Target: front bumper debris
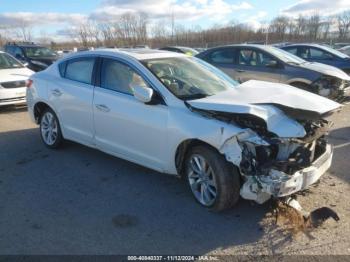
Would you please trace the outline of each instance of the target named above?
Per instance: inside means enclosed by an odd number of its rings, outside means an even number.
[[[281,197],[290,195],[297,192],[305,189],[319,180],[322,175],[330,168],[332,160],[333,153],[333,149],[331,145],[327,145],[326,150],[320,157],[313,162],[311,166],[298,171],[287,180],[275,185],[277,190],[272,194],[277,197]]]
[[[241,189],[240,193],[243,198],[255,201],[262,204],[272,197],[283,197],[288,196],[305,189],[319,180],[322,175],[330,168],[333,154],[333,149],[331,145],[327,145],[323,154],[318,157],[310,166],[300,170],[291,175],[285,173],[277,170],[271,169],[267,176],[254,176],[248,177]]]

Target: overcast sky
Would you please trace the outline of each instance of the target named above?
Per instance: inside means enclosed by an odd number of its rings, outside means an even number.
[[[162,19],[168,19],[173,12],[177,23],[187,26],[198,25],[204,28],[209,27],[214,24],[224,24],[233,20],[244,23],[248,23],[256,27],[278,15],[283,14],[291,16],[296,16],[300,14],[308,15],[317,12],[322,15],[328,15],[338,13],[350,8],[350,0],[246,0],[242,1],[230,0],[57,0],[53,1],[47,0],[0,0],[0,27],[9,26],[24,22],[33,26],[34,30],[37,34],[44,32],[49,35],[57,35],[57,32],[62,32],[69,26],[78,24],[89,19],[93,19],[99,21],[113,21],[119,14],[138,11],[147,13],[152,23]]]

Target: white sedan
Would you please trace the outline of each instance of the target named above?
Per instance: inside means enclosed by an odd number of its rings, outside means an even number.
[[[205,62],[182,54],[161,51],[128,49],[124,50],[98,50],[70,55],[31,77],[31,85],[27,90],[28,109],[32,120],[40,125],[41,137],[46,146],[57,149],[66,138],[164,173],[184,176],[197,202],[211,210],[219,211],[233,206],[240,197],[262,203],[273,197],[286,197],[306,188],[317,181],[331,165],[332,147],[325,140],[328,123],[323,117],[338,109],[341,105],[322,97],[287,85],[256,81],[249,81],[240,85],[221,72]]]
[[[14,104],[20,104],[26,102],[26,84],[28,79],[34,72],[27,68],[21,63],[16,59],[8,54],[0,51],[0,106]]]

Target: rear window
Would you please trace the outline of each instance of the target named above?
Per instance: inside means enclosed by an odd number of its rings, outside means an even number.
[[[75,59],[68,61],[65,70],[64,77],[70,80],[71,80],[87,84],[91,84],[92,82],[92,76],[95,60],[95,58],[89,58],[91,57],[87,58],[83,58]]]
[[[62,78],[63,77],[65,76],[66,64],[68,63],[64,62],[61,62],[63,63],[60,63],[58,67],[59,67],[59,71]]]

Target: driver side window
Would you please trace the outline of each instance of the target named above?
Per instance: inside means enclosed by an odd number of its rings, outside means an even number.
[[[143,86],[147,87],[148,85],[138,73],[130,67],[118,61],[110,59],[104,59],[102,64],[101,71],[101,87],[107,89],[115,91],[126,94],[133,95],[133,90],[135,86]]]
[[[270,62],[274,60],[272,57],[262,52],[260,52],[256,50],[246,49],[241,49],[238,55],[238,61],[239,65],[253,66],[255,67],[260,66],[258,67],[263,67],[267,66]]]

